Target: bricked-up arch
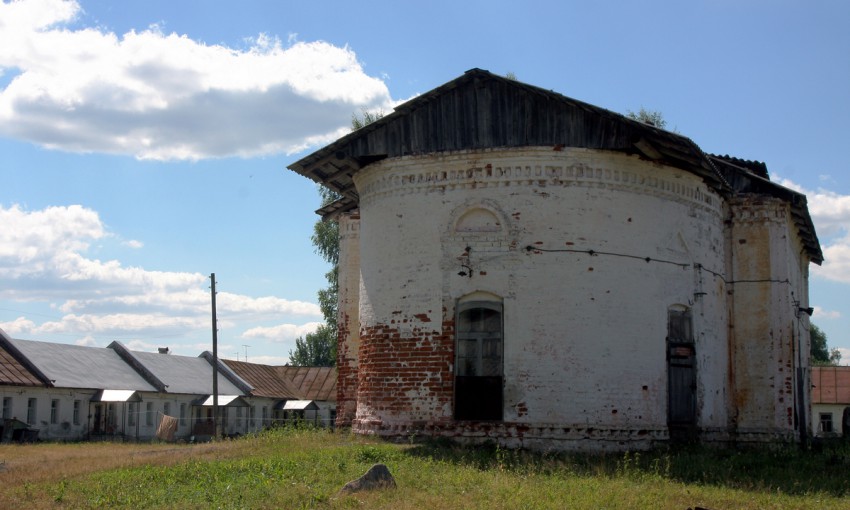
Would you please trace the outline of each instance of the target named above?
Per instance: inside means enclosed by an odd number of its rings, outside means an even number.
[[[463,299],[458,302],[456,309],[455,417],[458,420],[487,421],[503,419],[503,307],[500,299],[482,292],[472,294],[475,300]]]
[[[455,226],[455,231],[459,233],[486,233],[501,232],[503,228],[500,219],[491,211],[482,207],[476,207],[466,211],[459,219]]]

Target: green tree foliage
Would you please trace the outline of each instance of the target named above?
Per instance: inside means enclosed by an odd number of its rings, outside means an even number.
[[[319,220],[315,223],[311,240],[317,253],[332,267],[325,275],[328,282],[327,287],[318,291],[318,301],[325,323],[315,331],[297,339],[295,349],[290,351],[290,364],[297,366],[332,366],[336,365],[337,347],[338,281],[339,235],[338,222],[331,220]],[[363,110],[361,115],[353,115],[351,123],[352,130],[357,130],[383,117],[383,112],[371,112]],[[340,199],[341,195],[323,186],[319,186],[322,207]]]
[[[811,364],[817,366],[834,366],[838,365],[841,359],[841,353],[836,349],[830,350],[827,343],[827,335],[817,326],[811,323],[810,331],[811,345],[810,356]]]
[[[335,335],[337,330],[338,288],[339,229],[338,221],[328,221],[318,220],[314,226],[314,232],[311,239],[316,251],[325,261],[331,265],[331,269],[325,274],[328,284],[327,288],[319,290],[318,295],[319,305],[327,326]],[[339,194],[327,188],[320,186],[319,191],[321,198],[321,206],[323,207],[341,198]]]
[[[660,111],[647,110],[642,106],[638,112],[634,112],[628,109],[626,116],[630,118],[653,126],[662,129],[664,129],[667,123]]]
[[[324,324],[314,332],[296,339],[296,346],[294,350],[289,352],[290,360],[290,364],[297,366],[334,366],[336,362],[336,329]]]

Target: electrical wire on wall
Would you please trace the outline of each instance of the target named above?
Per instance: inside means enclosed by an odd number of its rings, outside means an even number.
[[[692,266],[690,263],[686,263],[630,254],[602,251],[590,249],[560,248],[545,248],[529,245],[524,248],[529,253],[533,252],[544,253],[576,253],[585,254],[591,256],[607,256],[624,258],[637,260],[641,260],[647,263],[657,263],[673,265],[686,269]],[[800,312],[804,311],[811,315],[810,308],[804,309],[799,307],[799,302],[794,300],[794,294],[792,282],[788,279],[778,279],[774,278],[730,280],[723,274],[708,268],[700,263],[694,263],[693,267],[700,272],[704,271],[720,279],[727,285],[743,284],[764,283],[784,284],[790,288],[791,300],[794,304],[794,313],[798,320],[800,320]],[[699,292],[694,295],[703,293]]]
[[[642,260],[648,263],[653,262],[674,265],[687,269],[691,264],[677,262],[661,259],[654,258],[647,256],[640,256],[628,254],[600,251],[591,249],[587,250],[573,249],[547,249],[529,245],[525,248],[528,253],[532,251],[550,253],[582,253],[591,256],[599,256],[599,255]]]

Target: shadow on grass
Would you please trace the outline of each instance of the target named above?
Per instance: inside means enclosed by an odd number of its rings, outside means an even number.
[[[498,469],[529,475],[537,474],[545,476],[594,476],[625,477],[638,480],[663,479],[688,484],[710,485],[736,489],[780,492],[791,495],[822,493],[837,497],[850,496],[850,441],[827,442],[805,451],[795,445],[787,445],[769,449],[742,449],[695,446],[658,449],[649,451],[599,454],[539,452],[505,449],[492,444],[474,447],[458,445],[447,440],[437,439],[420,443],[406,451],[409,455],[473,467],[481,470]]]

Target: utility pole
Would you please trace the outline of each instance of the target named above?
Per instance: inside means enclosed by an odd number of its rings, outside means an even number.
[[[215,279],[215,273],[211,273],[210,277],[211,283],[212,326],[213,360],[213,379],[212,383],[213,391],[213,410],[214,438],[216,441],[219,437],[219,420],[218,397],[218,375],[217,336],[216,300]]]

